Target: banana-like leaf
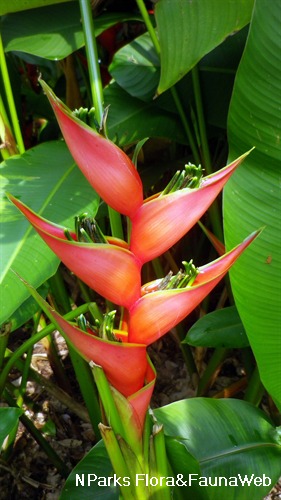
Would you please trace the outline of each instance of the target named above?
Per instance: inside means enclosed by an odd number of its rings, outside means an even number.
[[[6,52],[14,51],[23,52],[51,60],[61,60],[80,48],[84,46],[84,37],[79,6],[79,2],[71,2],[69,4],[61,3],[23,12],[15,12],[4,17],[1,21],[1,32],[3,40],[4,48]],[[121,13],[106,14],[97,17],[95,20],[95,34],[97,36],[110,27],[119,22],[131,19],[135,20],[140,18],[138,16]]]
[[[94,217],[97,211],[99,200],[97,195],[81,173],[63,142],[48,142],[40,145],[20,156],[16,156],[7,160],[0,165],[0,178],[1,182],[0,205],[1,262],[0,275],[1,296],[0,307],[0,324],[9,319],[13,313],[29,296],[29,292],[10,269],[15,270],[36,288],[54,274],[59,264],[59,260],[35,232],[32,227],[11,203],[6,199],[5,192],[9,192],[29,204],[37,213],[50,219],[57,223],[73,229],[75,216],[87,211]]]
[[[5,1],[1,2],[0,9],[0,14],[1,16],[12,12],[15,12],[42,7],[49,5],[53,5],[55,4],[68,2],[74,0],[24,0],[26,1],[18,0],[8,0],[10,1]]]
[[[74,468],[67,479],[62,492],[60,496],[60,500],[82,500],[92,500],[93,498],[99,500],[119,500],[119,490],[118,485],[114,485],[113,477],[114,477],[113,469],[110,461],[103,441],[99,441]]]
[[[262,382],[281,410],[281,223],[281,193],[280,189],[281,157],[280,137],[281,55],[280,20],[281,10],[280,2],[268,2],[264,0],[257,0],[245,51],[238,70],[230,109],[228,126],[230,146],[230,158],[253,146],[256,148],[246,160],[242,167],[231,179],[224,192],[224,213],[226,246],[230,248],[246,234],[256,228],[264,225],[265,229],[246,255],[242,256],[240,261],[230,274],[236,305],[243,323],[257,362]]]
[[[0,408],[0,450],[5,439],[14,428],[17,423],[19,418],[23,412],[24,411],[18,408],[9,408],[4,407]]]
[[[109,67],[109,71],[119,86],[127,91],[131,96],[150,101],[155,94],[159,79],[160,67],[160,62],[148,33],[145,33],[123,47],[114,55],[113,60]]]
[[[228,36],[244,27],[250,21],[254,0],[223,0],[195,0],[191,1],[183,0],[161,0],[156,4],[155,12],[161,50],[161,75],[158,90],[159,95],[178,81],[205,55],[221,43]]]
[[[206,477],[210,479],[213,485],[208,487],[208,498],[216,500],[242,500],[246,499],[259,500],[268,493],[280,476],[281,468],[281,447],[280,428],[275,429],[268,418],[263,412],[246,402],[232,399],[218,400],[203,398],[197,398],[177,402],[164,407],[154,410],[157,420],[164,425],[165,434],[177,438],[198,461],[201,469],[201,477]],[[233,478],[232,485],[225,486],[223,478],[220,486],[215,486],[215,477]],[[195,475],[191,477],[191,484],[198,484],[199,477]],[[255,484],[254,479],[259,477],[264,480],[264,487],[257,479]],[[241,480],[246,482],[246,475],[250,483],[245,482],[243,487]],[[234,485],[236,477],[237,486]]]
[[[124,146],[141,140],[147,137],[166,137],[180,143],[186,144],[187,140],[180,122],[176,113],[159,108],[156,101],[145,102],[137,98],[133,97],[114,82],[105,88],[104,93],[105,104],[110,106],[108,116],[107,125],[109,138],[117,142],[119,146]],[[126,106],[123,105],[126,101]]]
[[[193,346],[233,348],[243,348],[248,346],[249,342],[245,330],[235,306],[217,310],[205,315],[201,318],[190,328],[184,341],[182,342]]]

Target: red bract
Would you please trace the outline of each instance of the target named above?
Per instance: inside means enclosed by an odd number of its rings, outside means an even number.
[[[111,342],[85,332],[66,320],[49,306],[45,302],[43,307],[47,307],[49,315],[57,326],[63,333],[77,351],[78,350],[87,361],[92,361],[103,368],[105,374],[110,384],[122,395],[127,399],[127,418],[129,418],[129,409],[131,414],[130,423],[130,429],[128,429],[128,435],[135,436],[140,440],[142,433],[146,412],[150,402],[155,383],[156,376],[155,371],[146,353],[146,346],[137,344],[129,343]],[[38,299],[44,302],[42,298]]]
[[[41,84],[52,106],[65,140],[72,155],[76,163],[90,183],[107,204],[119,212],[131,217],[136,211],[142,203],[143,199],[142,188],[142,182],[135,167],[128,156],[119,148],[114,144],[97,133],[73,115],[69,109],[59,100],[45,82],[41,81]]]
[[[226,254],[215,261],[199,269],[199,273],[193,285],[185,288],[154,291],[143,296],[137,300],[130,310],[129,331],[129,341],[143,343],[148,345],[158,339],[170,330],[186,317],[211,291],[220,281],[232,265],[245,249],[259,233],[255,232],[242,243]]]
[[[132,343],[124,343],[107,341],[83,331],[60,316],[56,311],[51,311],[56,322],[73,345],[83,356],[88,361],[92,361],[102,367],[110,383],[122,394],[127,398],[144,387],[145,378],[148,368],[148,364],[146,350],[146,346]]]
[[[246,153],[224,168],[217,172],[203,179],[200,187],[196,189],[192,189],[186,188],[166,195],[154,197],[145,201],[132,219],[132,229],[130,247],[131,251],[139,258],[142,263],[149,261],[160,255],[170,248],[185,235],[198,220],[208,208],[223,188],[225,184],[235,170],[241,163],[248,153]]]
[[[20,201],[13,196],[9,195],[10,200],[17,206],[30,222],[42,238],[67,267],[88,285],[109,300],[119,305],[126,307],[130,307],[140,295],[140,268],[138,263],[133,254],[125,248],[126,244],[125,241],[118,246],[113,244],[92,244],[73,241],[68,241],[64,234],[64,228],[52,224],[45,219],[41,218]],[[115,239],[113,241],[120,243],[119,240]]]

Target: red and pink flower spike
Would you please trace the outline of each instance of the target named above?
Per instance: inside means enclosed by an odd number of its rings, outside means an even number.
[[[52,106],[67,145],[75,161],[82,172],[92,186],[107,204],[114,209],[122,214],[132,217],[143,202],[143,192],[142,183],[137,170],[128,156],[110,140],[106,139],[73,115],[67,106],[58,98],[44,81],[39,80]]]
[[[173,328],[189,314],[206,297],[225,275],[229,269],[241,254],[258,235],[259,230],[247,238],[239,245],[222,257],[207,265],[199,268],[199,272],[193,284],[184,288],[172,289],[157,291],[153,291],[142,296],[131,308],[129,312],[129,342],[137,342],[148,345],[155,341]],[[156,287],[160,280],[155,280]],[[152,290],[153,282],[149,286]]]
[[[158,195],[144,201],[144,202],[132,219],[132,228],[130,245],[130,249],[141,262],[144,263],[161,255],[170,248],[185,235],[206,211],[221,191],[228,180],[235,170],[242,162],[248,153],[246,153],[224,168],[217,172],[204,178],[199,188],[192,189],[187,188],[170,193],[162,196]]]
[[[64,234],[64,228],[51,223],[45,219],[43,219],[12,195],[8,195],[9,198],[26,217],[41,237],[67,267],[91,288],[104,297],[114,303],[129,308],[140,297],[140,268],[139,263],[132,253],[125,248],[126,243],[113,238],[114,244],[105,244],[85,243],[74,241],[69,241]],[[70,235],[75,239],[76,235],[70,231]],[[108,241],[113,241],[110,237]]]

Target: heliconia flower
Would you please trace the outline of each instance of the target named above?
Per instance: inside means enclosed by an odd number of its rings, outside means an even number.
[[[246,239],[231,251],[208,265],[198,268],[199,272],[193,284],[184,288],[172,289],[157,291],[153,291],[144,295],[135,302],[129,312],[129,342],[136,342],[148,345],[158,339],[170,330],[186,317],[211,291],[225,275],[231,266],[252,241],[253,241],[260,232],[255,232]],[[151,290],[153,283],[149,285]],[[157,285],[160,280],[156,280]]]
[[[122,394],[126,397],[131,396],[144,387],[148,369],[148,364],[146,350],[146,346],[138,344],[115,342],[104,340],[96,336],[83,331],[73,324],[66,320],[55,311],[51,309],[51,313],[55,321],[63,332],[66,337],[87,361],[92,361],[102,367],[109,382]]]
[[[39,216],[16,198],[12,195],[8,195],[10,199],[25,216],[33,226],[38,233],[64,264],[75,274],[89,286],[107,299],[118,305],[126,307],[130,307],[140,295],[140,267],[138,262],[130,251],[126,249],[126,243],[110,237],[108,241],[112,241],[116,244],[105,244],[85,243],[74,241],[69,241],[64,233],[64,228],[54,224]],[[69,234],[75,239],[76,235],[73,233]]]
[[[134,446],[132,448],[135,452],[138,447],[137,442],[142,446],[141,438],[146,414],[152,395],[156,378],[156,371],[147,355],[147,369],[145,377],[145,385],[139,390],[125,399],[113,391],[113,395],[118,412],[122,420],[124,427],[129,430],[128,441],[135,440]]]
[[[76,163],[86,178],[97,192],[109,206],[121,213],[131,217],[141,205],[143,200],[143,193],[142,182],[136,169],[129,157],[119,148],[113,143],[96,132],[79,119],[74,117],[72,113],[53,92],[42,79],[40,82],[51,104],[68,147]]]
[[[145,377],[145,386],[135,393],[128,397],[128,400],[132,406],[135,413],[135,420],[138,420],[139,424],[139,429],[142,430],[143,428],[145,418],[148,407],[151,399],[155,384],[156,378],[156,373],[154,368],[148,357],[148,362],[147,369]]]
[[[192,189],[186,188],[161,196],[159,195],[153,196],[144,201],[132,219],[132,228],[130,246],[131,251],[144,263],[162,254],[171,247],[184,236],[205,212],[223,188],[225,184],[235,170],[249,153],[245,153],[226,167],[217,172],[202,179],[200,187]]]

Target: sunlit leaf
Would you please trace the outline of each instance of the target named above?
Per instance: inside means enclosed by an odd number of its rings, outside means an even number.
[[[224,197],[225,240],[227,247],[231,247],[250,231],[264,225],[265,229],[258,240],[241,259],[230,275],[236,304],[257,362],[262,382],[281,409],[281,216],[280,166],[281,158],[280,138],[281,132],[280,117],[281,72],[280,3],[257,0],[246,47],[237,75],[229,115],[228,127],[230,146],[230,158],[234,157],[246,148],[255,146],[255,150],[246,160],[243,168],[235,174],[226,187]]]

